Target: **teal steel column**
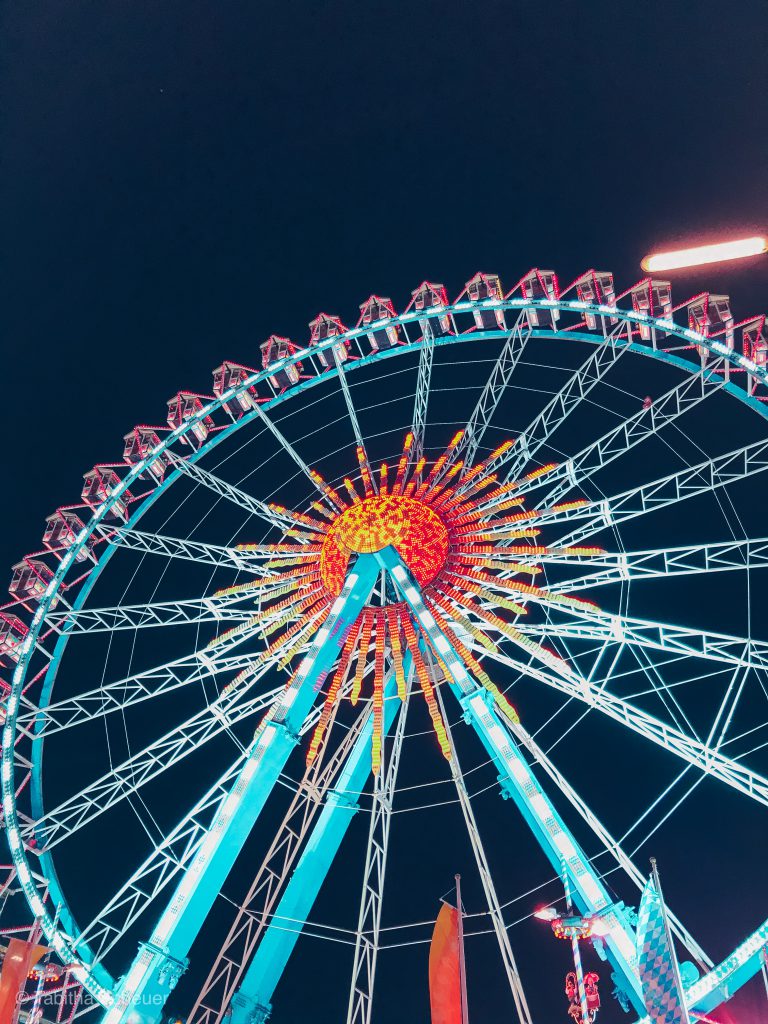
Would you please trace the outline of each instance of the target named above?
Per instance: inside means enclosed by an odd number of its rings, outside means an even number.
[[[464,719],[474,728],[487,752],[498,769],[503,794],[514,800],[558,875],[565,867],[577,906],[585,914],[600,913],[610,930],[603,940],[608,957],[617,973],[617,977],[636,1010],[643,1013],[644,1007],[638,974],[634,931],[628,911],[621,905],[614,904],[589,861],[538,784],[530,767],[502,722],[492,694],[473,679],[424,602],[418,585],[394,549],[387,548],[375,555],[380,563],[390,574],[397,588],[417,619],[422,631],[439,653],[450,674],[448,681],[464,712]]]
[[[346,635],[370,595],[381,570],[372,555],[360,555],[348,576],[341,593],[334,603],[325,625],[318,630],[310,649],[285,692],[257,731],[242,769],[147,943],[142,945],[127,975],[119,982],[114,1002],[103,1018],[103,1024],[159,1024],[166,999],[187,966],[187,954],[298,739],[300,729],[317,697],[315,685],[333,666]]]
[[[370,713],[339,778],[338,784],[329,795],[295,870],[289,882],[238,991],[233,998],[231,1024],[261,1024],[269,1015],[273,994],[319,891],[353,817],[359,808],[358,799],[371,772],[370,751],[374,716]],[[386,734],[391,728],[401,704],[396,698],[395,677],[391,672],[384,689],[384,730]],[[410,677],[411,664],[410,655],[406,655],[404,666],[406,677]],[[286,930],[286,925],[296,930]]]

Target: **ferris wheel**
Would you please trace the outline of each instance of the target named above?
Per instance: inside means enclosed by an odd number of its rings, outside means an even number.
[[[531,889],[555,902],[563,878],[580,913],[602,918],[594,946],[608,964],[629,1022],[644,1020],[633,909],[645,876],[637,858],[654,836],[679,846],[681,863],[727,895],[740,880],[703,851],[684,812],[690,801],[728,809],[729,822],[764,827],[768,796],[768,634],[760,608],[768,537],[757,496],[768,466],[768,336],[763,315],[735,324],[727,296],[704,293],[674,306],[669,282],[646,278],[619,295],[610,273],[589,271],[562,290],[553,271],[534,269],[506,294],[497,275],[477,273],[453,302],[442,285],[423,282],[400,314],[389,299],[371,295],[353,329],[325,313],[312,320],[306,346],[275,335],[261,345],[261,371],[228,361],[214,370],[212,395],[181,391],[168,403],[167,426],[138,426],[126,435],[122,462],[99,464],[85,474],[81,502],[58,509],[47,520],[42,549],[18,562],[0,619],[5,724],[2,735],[3,815],[16,875],[50,946],[91,998],[90,1011],[109,1024],[160,1022],[169,996],[195,974],[187,1004],[193,1024],[280,1020],[281,984],[304,941],[344,942],[346,1022],[376,1020],[376,970],[418,920],[387,923],[386,897],[401,880],[386,869],[398,831],[445,804],[462,824],[480,884],[483,931],[491,936],[520,1022],[537,1019],[513,925],[534,909],[515,879],[529,869],[485,840],[484,804],[530,856]],[[768,937],[767,907],[748,905],[751,933],[723,930],[729,953],[713,956],[691,935],[673,885],[668,893],[672,929],[686,959],[685,997],[690,1010],[707,1014],[759,972]],[[223,904],[228,913],[213,963],[203,964],[198,943]],[[326,878],[353,906],[353,921],[334,921],[321,891]],[[249,865],[248,888],[228,898],[229,877]],[[591,777],[583,761],[604,735]],[[333,874],[352,842],[341,879]]]

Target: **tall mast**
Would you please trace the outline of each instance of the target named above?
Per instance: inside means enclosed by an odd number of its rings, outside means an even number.
[[[458,919],[458,944],[461,997],[462,1024],[468,1024],[467,986],[466,979],[466,971],[464,945],[463,914],[461,894],[460,874],[455,874],[456,890],[456,899]]]

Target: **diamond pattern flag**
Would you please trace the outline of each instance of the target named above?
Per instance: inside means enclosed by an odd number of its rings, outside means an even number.
[[[674,951],[669,942],[662,901],[651,877],[644,888],[638,914],[637,941],[639,971],[645,1005],[651,1024],[690,1024],[689,1016],[684,1003]]]

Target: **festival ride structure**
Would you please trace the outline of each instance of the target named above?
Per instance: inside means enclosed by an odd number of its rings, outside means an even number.
[[[168,402],[168,426],[139,426],[125,436],[124,462],[97,465],[85,475],[81,504],[61,508],[48,518],[43,547],[14,567],[10,602],[0,611],[0,650],[8,695],[3,733],[3,813],[16,876],[47,941],[108,1024],[162,1020],[164,1003],[187,968],[189,952],[273,794],[289,781],[292,798],[189,1018],[209,1024],[231,1009],[233,1024],[267,1019],[277,984],[368,786],[368,831],[347,1024],[372,1018],[388,846],[408,708],[423,696],[437,741],[428,746],[448,763],[519,1020],[532,1021],[503,909],[452,734],[454,709],[477,736],[505,797],[514,802],[556,875],[565,879],[578,913],[603,923],[594,941],[633,1020],[644,1019],[631,905],[616,896],[559,809],[562,805],[632,884],[644,881],[631,856],[580,797],[510,701],[532,685],[601,715],[684,765],[683,773],[762,809],[768,801],[764,707],[768,641],[740,635],[629,614],[629,597],[648,580],[752,578],[768,561],[768,540],[729,508],[731,536],[627,549],[632,524],[667,513],[723,498],[768,468],[768,337],[763,316],[735,323],[726,297],[702,294],[674,307],[669,283],[646,279],[617,296],[612,274],[590,270],[562,291],[553,271],[533,269],[506,294],[497,275],[476,274],[452,303],[442,285],[424,282],[400,315],[389,299],[370,296],[354,329],[323,313],[312,321],[306,347],[274,335],[261,346],[263,370],[225,361],[214,373],[213,396],[183,391]],[[107,901],[82,913],[70,893],[75,844],[128,807],[144,830],[148,852],[136,867],[100,850],[99,868],[113,880]],[[765,920],[716,965],[672,914],[676,939],[700,968],[687,976],[686,1000],[691,1011],[709,1012],[758,972],[768,936]],[[313,403],[313,389],[334,389],[348,433],[342,454],[320,450],[335,472],[322,477],[288,436],[291,407]],[[236,755],[170,823],[146,807],[145,796],[180,764],[224,736]],[[179,599],[125,599],[152,560],[229,575],[229,582]],[[236,543],[164,532],[155,514],[167,504],[170,524],[191,493],[237,512]],[[171,656],[108,679],[112,662],[77,659],[72,642],[106,636],[109,647],[154,634]],[[730,403],[756,436],[711,455],[681,427],[715,402]],[[462,424],[431,419],[444,368],[487,368]],[[398,373],[396,359],[411,363],[409,417],[384,431],[354,394],[361,380],[382,403]],[[527,423],[508,425],[504,403],[526,369],[557,369],[560,380]],[[287,459],[292,474],[281,482],[270,466],[231,482],[225,473],[240,438],[254,434]],[[623,367],[647,362],[663,377],[666,389],[630,406]],[[606,490],[612,474],[662,437],[671,464],[644,463],[642,478]],[[149,729],[195,693],[203,706],[134,749],[128,727]],[[97,597],[125,553],[138,559],[119,600],[103,605]],[[109,767],[94,779],[95,728],[107,736]],[[707,723],[684,698],[707,683]],[[300,778],[285,773],[298,756],[306,763]],[[596,401],[602,393],[621,397],[612,410]],[[139,952],[126,960],[126,944],[139,935]],[[305,443],[317,448],[317,422]],[[119,749],[110,723],[125,734]]]

